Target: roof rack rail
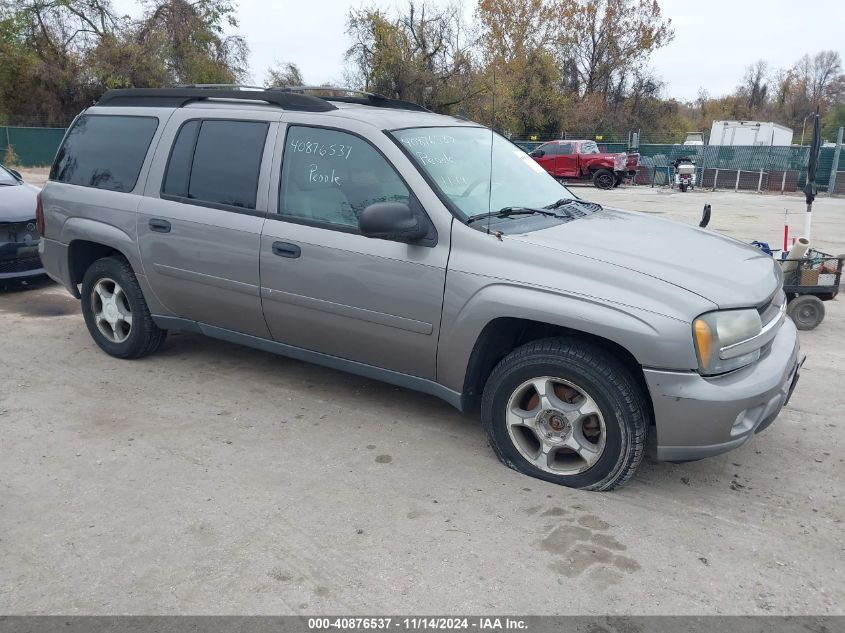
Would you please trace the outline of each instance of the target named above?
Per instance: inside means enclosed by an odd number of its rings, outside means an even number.
[[[244,90],[236,89],[229,85],[222,85],[219,89],[208,83],[205,87],[147,88],[112,89],[105,92],[99,100],[97,105],[122,106],[137,106],[182,107],[192,102],[214,99],[220,99],[246,101],[261,101],[275,105],[288,110],[315,112],[324,112],[338,109],[334,105],[323,99],[293,92],[283,92],[279,90],[255,89]]]
[[[353,88],[333,86],[291,86],[289,87],[272,87],[268,90],[275,90],[288,93],[301,94],[308,92],[346,93],[350,95],[362,95],[358,97],[350,96],[324,95],[319,97],[325,100],[347,103],[354,103],[378,107],[409,110],[427,112],[431,111],[418,104],[408,101],[389,98],[383,95]]]
[[[229,89],[266,90],[267,88],[263,86],[259,86],[244,84],[211,83],[206,84],[177,84],[174,88],[186,88],[219,89]]]
[[[292,92],[302,93],[307,92],[339,92],[372,96],[379,98],[387,98],[382,95],[354,88],[328,85],[302,85],[298,86],[291,86],[271,87],[270,89]]]

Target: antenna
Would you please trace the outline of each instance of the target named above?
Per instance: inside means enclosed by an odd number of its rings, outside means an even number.
[[[490,161],[490,171],[488,183],[488,210],[486,231],[489,236],[490,233],[490,223],[492,211],[492,190],[493,168],[493,151],[495,119],[495,101],[496,79],[496,71],[495,60],[493,63],[493,79],[492,102],[492,119],[490,128],[491,132]]]

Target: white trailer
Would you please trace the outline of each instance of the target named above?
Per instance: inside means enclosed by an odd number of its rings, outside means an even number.
[[[746,121],[713,121],[709,141],[709,145],[746,146],[788,146],[792,145],[793,129],[772,122]]]

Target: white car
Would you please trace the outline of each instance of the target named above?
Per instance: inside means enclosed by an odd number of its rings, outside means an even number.
[[[0,166],[0,280],[34,277],[45,273],[37,250],[40,237],[37,229],[36,210],[38,188],[26,183],[17,171]]]

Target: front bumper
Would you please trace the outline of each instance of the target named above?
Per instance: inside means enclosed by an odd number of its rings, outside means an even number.
[[[46,274],[39,256],[37,239],[23,242],[0,242],[0,280],[11,279],[20,279]]]
[[[800,352],[796,329],[791,320],[786,318],[766,355],[750,366],[722,376],[705,378],[695,372],[682,372],[655,370],[643,370],[652,399],[657,435],[657,459],[664,461],[688,461],[719,454],[739,447],[755,433],[763,430],[773,422],[790,397],[804,359]]]

